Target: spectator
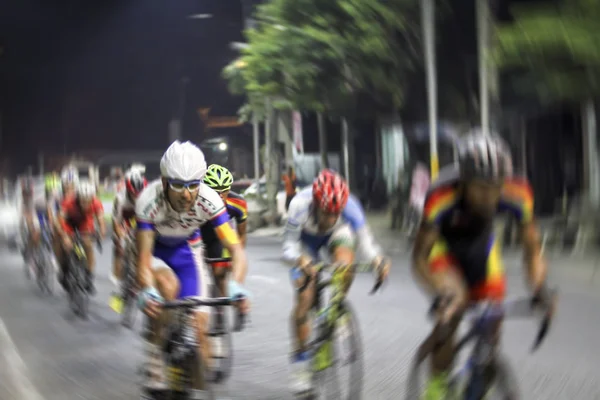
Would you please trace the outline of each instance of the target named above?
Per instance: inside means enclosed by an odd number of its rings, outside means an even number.
[[[285,207],[287,213],[289,205],[296,193],[297,187],[296,174],[295,176],[294,168],[290,166],[287,171],[287,173],[282,176],[282,179],[284,184],[286,196]]]

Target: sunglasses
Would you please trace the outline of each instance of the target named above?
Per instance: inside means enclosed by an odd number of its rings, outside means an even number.
[[[170,180],[169,182],[168,180],[169,187],[174,191],[179,193],[180,192],[184,191],[186,188],[189,192],[193,192],[199,189],[201,181],[200,183],[199,179],[198,181],[185,182]]]

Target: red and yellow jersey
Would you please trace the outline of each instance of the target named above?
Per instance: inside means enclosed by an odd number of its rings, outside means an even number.
[[[434,185],[426,197],[423,214],[423,220],[429,224],[439,226],[448,218],[452,216],[453,212],[462,206],[462,199],[458,183],[458,178],[447,180]],[[533,190],[526,179],[516,177],[505,180],[501,197],[498,206],[498,214],[505,212],[510,212],[523,224],[531,222],[534,217],[534,199]]]

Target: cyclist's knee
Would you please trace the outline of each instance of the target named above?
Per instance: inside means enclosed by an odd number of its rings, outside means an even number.
[[[167,268],[161,268],[161,269],[154,271],[154,278],[158,290],[165,299],[171,301],[176,299],[180,291],[180,284],[176,276],[173,271]]]

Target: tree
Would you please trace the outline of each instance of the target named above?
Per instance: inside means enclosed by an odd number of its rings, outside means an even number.
[[[246,93],[250,103],[261,103],[260,98],[267,96],[280,101],[276,106],[342,115],[354,109],[355,102],[362,96],[366,96],[374,102],[391,109],[398,108],[403,104],[405,83],[407,72],[414,68],[419,55],[418,36],[419,28],[411,23],[418,14],[418,3],[406,0],[383,2],[376,0],[344,0],[335,2],[307,0],[273,0],[259,7],[257,14],[258,28],[247,32],[249,46],[243,53],[237,64],[237,73],[232,72],[235,65],[226,68],[225,74],[234,93]]]
[[[495,58],[504,71],[512,72],[512,88],[524,96],[533,96],[544,102],[572,100],[579,101],[600,93],[600,30],[597,25],[600,18],[600,3],[596,0],[569,0],[552,7],[513,7],[514,24],[502,26],[498,29],[499,48]]]

